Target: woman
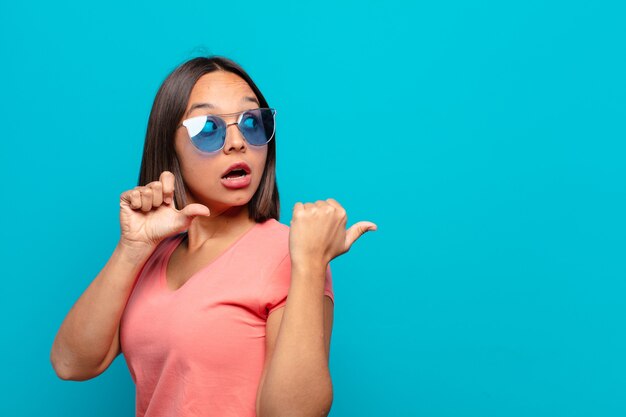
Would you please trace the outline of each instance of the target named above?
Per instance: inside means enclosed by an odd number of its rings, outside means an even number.
[[[346,213],[334,199],[294,205],[291,228],[278,222],[279,200],[275,177],[275,114],[255,84],[241,67],[224,57],[194,58],[172,72],[159,89],[150,114],[139,181],[141,185],[120,195],[121,237],[109,261],[72,308],[59,329],[51,351],[51,362],[60,379],[85,380],[101,374],[122,351],[137,389],[136,414],[140,416],[228,416],[327,415],[332,404],[332,387],[328,363],[334,304],[329,261],[348,250],[354,241],[366,231],[377,229],[372,222],[359,222],[346,231]]]

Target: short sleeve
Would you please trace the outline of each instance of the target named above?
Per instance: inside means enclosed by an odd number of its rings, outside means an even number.
[[[286,304],[288,294],[291,280],[291,265],[290,256],[287,254],[274,271],[268,278],[268,282],[261,299],[263,313],[268,316],[270,313]],[[330,265],[326,268],[326,276],[324,290],[324,294],[328,296],[334,302],[334,295]]]

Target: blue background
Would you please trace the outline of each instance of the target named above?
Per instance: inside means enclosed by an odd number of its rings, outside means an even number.
[[[148,113],[158,86],[173,68],[194,55],[219,54],[233,58],[248,70],[277,112],[278,177],[282,201],[282,221],[288,225],[293,203],[334,197],[348,209],[349,221],[373,220],[380,229],[361,238],[349,253],[333,261],[336,307],[330,366],[336,394],[330,416],[624,416],[626,384],[626,166],[626,7],[619,1],[404,2],[389,0],[303,3],[277,2],[93,2],[0,2],[0,94],[3,262],[1,315],[3,323],[2,415],[90,416],[133,415],[135,389],[122,356],[103,375],[86,382],[61,381],[48,363],[51,344],[66,313],[107,261],[119,237],[119,194],[136,185]]]

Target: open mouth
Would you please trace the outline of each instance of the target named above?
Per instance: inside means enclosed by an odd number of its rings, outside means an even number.
[[[221,178],[225,179],[232,179],[245,177],[245,176],[249,174],[244,170],[242,169],[235,169],[230,171]]]

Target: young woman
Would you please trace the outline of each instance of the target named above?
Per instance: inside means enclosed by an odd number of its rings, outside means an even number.
[[[105,371],[119,353],[123,352],[136,387],[136,416],[327,416],[332,402],[332,385],[328,365],[334,301],[329,261],[345,252],[365,231],[377,229],[372,222],[359,222],[346,230],[346,212],[334,199],[294,205],[291,228],[278,222],[279,202],[275,171],[275,110],[271,108],[249,75],[233,61],[217,56],[191,59],[174,70],[159,88],[149,119],[138,187],[120,194],[121,237],[110,259],[69,312],[59,330],[51,350],[51,362],[60,379],[87,380]]]

